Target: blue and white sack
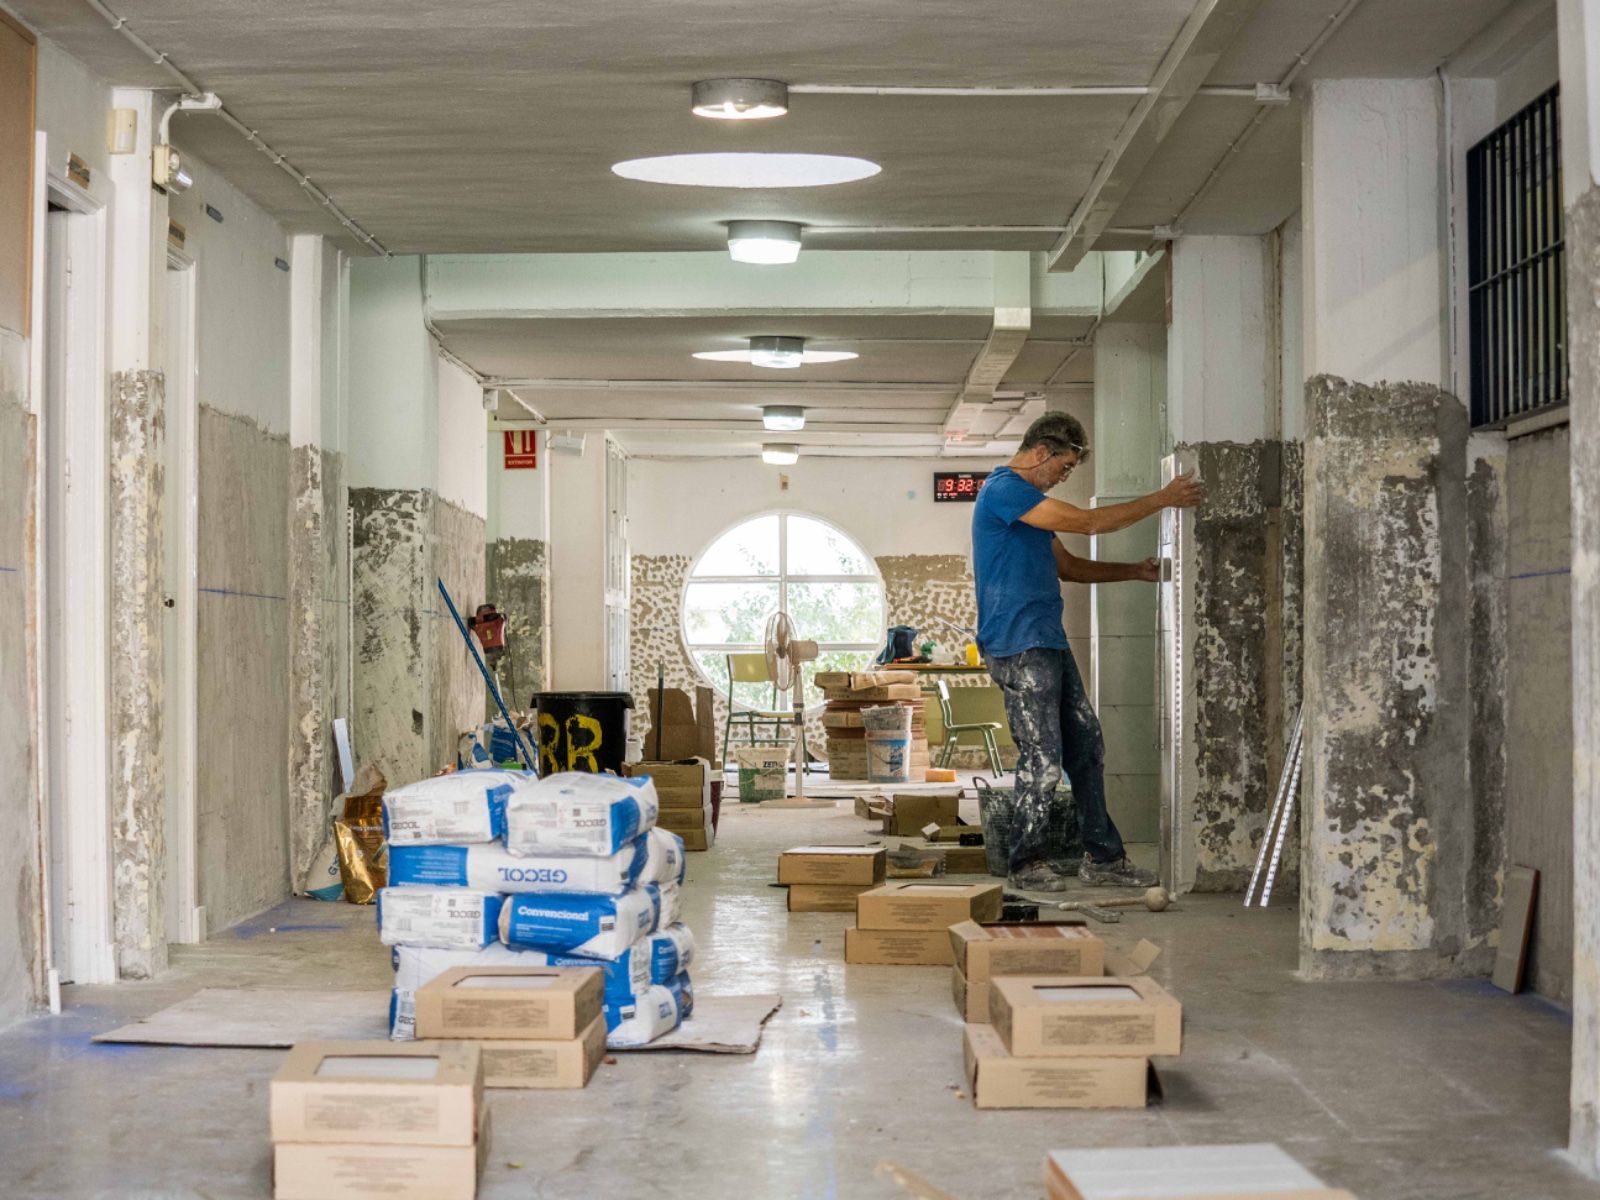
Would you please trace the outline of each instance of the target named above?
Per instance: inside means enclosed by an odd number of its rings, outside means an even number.
[[[655,928],[659,902],[655,884],[612,895],[569,893],[545,893],[509,896],[501,912],[500,937],[508,946],[595,959],[615,959]]]
[[[604,975],[604,996],[606,1000],[624,1004],[647,991],[654,982],[648,940],[640,940],[615,959],[599,959],[567,954],[554,954],[541,951],[503,948],[519,956],[518,962],[533,965],[566,968],[599,968]]]
[[[683,839],[677,834],[657,827],[652,829],[645,835],[647,846],[647,859],[639,877],[641,883],[668,883],[681,886],[685,879],[687,859]]]
[[[495,940],[503,899],[497,892],[460,888],[389,887],[378,890],[377,899],[377,917],[381,941],[386,945],[408,945],[450,949],[477,950]]]
[[[415,992],[449,969],[460,967],[516,966],[529,962],[514,951],[496,941],[476,950],[430,948],[406,945],[397,946],[392,950],[395,978],[390,1004],[390,1037],[398,1041],[414,1040],[415,1035]]]
[[[531,777],[524,772],[488,769],[458,771],[419,781],[385,793],[383,800],[384,834],[391,847],[406,845],[456,845],[486,843],[504,837],[507,799],[518,783]]]
[[[525,857],[513,856],[500,843],[464,846],[394,846],[390,848],[388,882],[393,886],[473,887],[505,893],[549,892],[615,893],[633,886],[645,866],[648,853],[646,840],[640,837],[613,854],[599,857],[547,854]]]
[[[656,900],[656,919],[653,929],[664,929],[680,922],[681,913],[681,889],[675,884],[646,884],[653,893]]]
[[[692,983],[687,973],[681,973],[666,985],[678,1001],[681,1019],[688,1019],[692,1016],[694,1007],[694,996]]]
[[[624,779],[616,776],[565,771],[518,786],[508,800],[506,818],[506,846],[514,855],[527,856],[550,852],[600,856],[612,854],[655,826],[659,805],[653,783],[646,777]]]
[[[607,1047],[611,1049],[628,1049],[646,1045],[676,1028],[682,1019],[681,994],[664,985],[653,985],[630,1006],[616,1006],[607,1001],[603,1007],[607,1028]]]
[[[693,962],[695,951],[693,934],[688,927],[680,923],[676,923],[653,934],[648,940],[650,955],[649,978],[652,983],[666,984],[685,972]]]

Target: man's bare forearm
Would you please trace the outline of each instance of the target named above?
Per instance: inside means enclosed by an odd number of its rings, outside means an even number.
[[[1161,492],[1155,492],[1132,500],[1100,508],[1088,510],[1090,528],[1088,532],[1092,534],[1103,534],[1119,532],[1160,511],[1167,505]]]
[[[1097,584],[1144,580],[1145,563],[1111,562],[1085,559],[1074,556],[1066,567],[1058,573],[1065,582]]]

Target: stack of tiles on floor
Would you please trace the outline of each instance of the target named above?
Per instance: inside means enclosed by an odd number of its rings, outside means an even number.
[[[660,808],[656,826],[679,835],[688,851],[707,851],[715,844],[715,828],[711,796],[712,768],[706,759],[695,758],[679,762],[643,762],[624,765],[623,774],[630,777],[648,777],[654,785]]]
[[[1048,1200],[1299,1200],[1356,1200],[1351,1193],[1329,1187],[1273,1143],[1058,1150],[1047,1155],[1045,1172]]]
[[[781,853],[778,864],[778,883],[788,885],[787,906],[790,912],[855,912],[858,896],[884,883],[886,868],[886,851],[881,847],[857,846],[800,846]]]
[[[826,735],[830,778],[837,780],[867,780],[866,732],[861,709],[892,702],[912,708],[909,760],[913,778],[920,779],[930,762],[925,723],[924,698],[917,672],[901,670],[885,670],[874,672],[818,672],[813,681],[828,701],[822,719]]]
[[[999,884],[969,884],[908,881],[888,883],[863,893],[857,898],[855,926],[845,931],[845,962],[859,964],[950,966],[954,963],[949,928],[964,921],[993,922],[1001,916],[1003,890]]]
[[[604,979],[599,968],[558,968],[524,965],[451,968],[419,989],[415,995],[416,1033],[423,1040],[474,1040],[480,1045],[485,1088],[584,1088],[604,1056],[607,1033],[603,1011]]]
[[[383,1041],[301,1043],[292,1049],[270,1085],[271,1136],[274,1147],[274,1194],[277,1200],[364,1200],[378,1193],[392,1200],[473,1200],[489,1149],[488,1113],[482,1099],[483,1077],[479,1047],[473,1042],[420,1042],[399,1046]]]
[[[1105,965],[1104,942],[1080,925],[1031,922],[980,923],[968,920],[952,926],[948,931],[953,953],[952,988],[957,1009],[968,1023],[988,1024],[990,1020],[990,988],[993,980],[1002,976],[1037,975],[1095,976],[1103,973]]]
[[[588,966],[603,973],[602,1006],[607,1044],[619,1048],[644,1044],[675,1028],[692,1011],[693,995],[687,972],[694,950],[693,937],[678,920],[686,860],[682,838],[657,826],[659,803],[651,780],[571,773],[539,778],[519,771],[472,770],[423,781],[384,798],[390,834],[388,887],[378,896],[381,940],[394,948],[395,985],[391,1006],[391,1036],[398,1041],[414,1037],[416,991],[452,967],[531,966]]]
[[[1180,1054],[1182,1014],[1181,1004],[1147,976],[1033,976],[1001,976],[990,981],[989,1005],[992,1024],[965,1025],[965,1065],[975,1104],[981,1108],[1056,1107],[1066,1108],[1116,1108],[1145,1106],[1154,1074],[1150,1058]]]

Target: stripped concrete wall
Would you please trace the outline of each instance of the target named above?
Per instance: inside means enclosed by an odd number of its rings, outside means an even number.
[[[199,407],[199,553],[197,833],[200,894],[208,931],[219,931],[279,901],[289,890],[288,819],[288,762],[290,695],[288,528],[290,457],[287,436],[268,433],[252,420]]]
[[[486,564],[486,523],[484,518],[444,499],[433,501],[434,569],[427,581],[429,600],[427,630],[431,638],[431,714],[429,754],[435,770],[455,760],[459,733],[477,727],[483,719],[487,691],[478,668],[435,585],[435,577],[443,580],[464,620],[485,598]]]
[[[35,535],[35,420],[26,403],[28,369],[26,341],[10,331],[0,328],[0,828],[6,831],[0,839],[0,1028],[42,1003],[43,964],[40,799],[37,791],[35,658],[38,642],[33,626],[35,609],[34,539]]]
[[[506,616],[507,655],[498,672],[504,700],[511,709],[529,708],[532,694],[546,687],[544,632],[548,600],[547,543],[541,538],[501,536],[488,545],[486,557],[486,599],[495,603]],[[486,716],[498,715],[492,699],[486,701]]]

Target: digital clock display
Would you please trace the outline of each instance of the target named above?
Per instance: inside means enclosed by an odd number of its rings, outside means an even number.
[[[934,472],[934,502],[974,502],[981,487],[987,476],[986,472],[979,473],[967,472]]]

